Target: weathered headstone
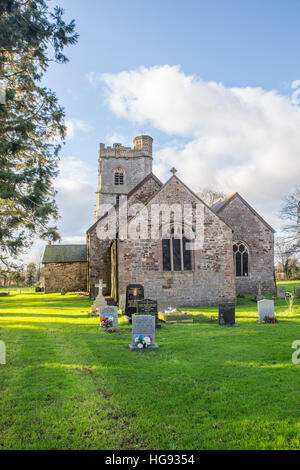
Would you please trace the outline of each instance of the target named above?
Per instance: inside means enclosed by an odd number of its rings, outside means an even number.
[[[144,299],[139,301],[138,302],[138,308],[136,314],[137,315],[151,315],[155,316],[156,321],[155,326],[156,324],[156,328],[161,328],[161,325],[158,320],[158,314],[157,301],[149,299]]]
[[[222,326],[231,326],[235,325],[235,304],[233,303],[227,303],[225,304],[220,304],[219,307],[219,325]]]
[[[115,306],[105,306],[100,308],[100,317],[105,316],[114,318],[113,319],[113,323],[112,328],[119,328],[118,321],[118,308]]]
[[[98,288],[98,294],[91,308],[91,313],[97,315],[96,309],[97,310],[98,310],[102,307],[107,306],[107,303],[103,295],[102,291],[103,287],[106,287],[106,283],[105,285],[102,280],[99,280],[99,283],[94,286]]]
[[[285,298],[286,290],[287,289],[283,286],[277,286],[276,293],[277,298]]]
[[[296,298],[300,298],[300,286],[295,286],[294,289],[294,294]]]
[[[258,307],[259,321],[262,322],[264,321],[265,317],[271,318],[275,318],[274,311],[274,300],[262,299],[264,300],[259,301],[258,303]]]
[[[155,316],[151,315],[134,315],[132,322],[132,343],[128,346],[132,350],[138,350],[137,344],[135,340],[138,335],[142,335],[145,337],[152,337],[151,342],[148,347],[150,349],[157,349],[158,345],[155,342]]]
[[[132,284],[127,286],[126,293],[126,298],[125,315],[131,316],[131,315],[136,313],[138,309],[138,301],[144,299],[144,288],[142,285],[136,284]]]

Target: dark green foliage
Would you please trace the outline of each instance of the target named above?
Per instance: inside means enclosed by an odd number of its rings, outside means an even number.
[[[62,54],[65,47],[76,43],[78,36],[75,32],[75,21],[66,24],[63,19],[63,10],[57,7],[52,11],[44,0],[19,1],[15,0],[1,0],[0,9],[0,82],[6,86],[6,103],[0,105],[0,261],[6,262],[8,256],[17,256],[22,249],[30,244],[34,235],[54,241],[59,238],[56,227],[51,225],[58,216],[53,185],[53,179],[57,174],[58,154],[65,135],[64,112],[54,92],[41,85],[41,80],[51,62],[65,63],[68,59]]]
[[[32,262],[27,265],[26,272],[26,285],[30,287],[34,285],[36,281],[37,275],[37,268],[36,264]]]

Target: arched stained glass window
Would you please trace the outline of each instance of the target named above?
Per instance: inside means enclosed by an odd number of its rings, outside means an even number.
[[[235,273],[236,277],[248,277],[249,275],[249,251],[245,243],[241,241],[236,241],[233,245],[233,251],[235,267]]]

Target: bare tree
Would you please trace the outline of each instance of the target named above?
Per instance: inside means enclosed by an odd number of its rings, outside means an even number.
[[[225,194],[221,192],[215,190],[209,187],[205,187],[200,191],[196,194],[210,207],[215,203],[221,199],[225,198]]]
[[[296,255],[295,257],[296,251],[295,246],[293,240],[288,236],[280,236],[276,238],[275,249],[275,257],[281,271],[284,273],[285,279],[291,279],[293,275],[297,270],[298,261]]]
[[[288,233],[291,242],[294,246],[295,251],[300,251],[300,188],[299,186],[294,189],[294,191],[287,196],[284,200],[284,204],[281,211],[281,217],[287,222],[283,230]]]

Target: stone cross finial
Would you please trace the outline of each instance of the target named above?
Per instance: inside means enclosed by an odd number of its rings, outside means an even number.
[[[95,284],[95,287],[99,288],[99,292],[102,292],[102,288],[107,286],[105,285],[107,284],[104,284],[102,280],[99,280],[98,284]]]
[[[258,295],[261,295],[262,294],[261,289],[261,284],[259,281],[258,286]]]
[[[174,177],[177,172],[177,170],[173,167],[170,171],[173,175]]]

